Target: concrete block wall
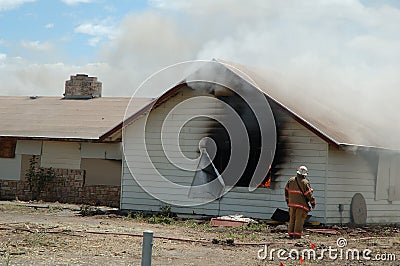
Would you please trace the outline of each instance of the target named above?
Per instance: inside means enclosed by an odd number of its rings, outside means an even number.
[[[63,203],[81,204],[102,205],[113,207],[119,207],[120,195],[120,186],[98,185],[85,185],[85,174],[84,170],[54,169],[58,177],[50,180],[39,195],[38,200],[53,202],[57,201]],[[28,182],[19,180],[20,181],[10,180],[0,180],[0,200],[11,200],[20,199],[18,200],[28,201],[32,199],[32,193],[30,190]]]

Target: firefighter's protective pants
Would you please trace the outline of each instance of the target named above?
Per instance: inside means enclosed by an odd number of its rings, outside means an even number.
[[[296,238],[300,238],[302,235],[303,227],[305,220],[307,217],[308,212],[302,208],[290,207],[289,210],[289,214],[290,218],[288,228],[288,233],[290,237]]]

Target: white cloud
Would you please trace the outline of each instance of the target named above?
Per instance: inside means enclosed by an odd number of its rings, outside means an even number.
[[[47,51],[53,48],[53,45],[49,42],[31,41],[22,41],[21,44],[22,47],[26,49],[37,51]]]
[[[90,3],[98,1],[96,0],[62,0],[62,2],[68,5],[76,5],[82,3]]]
[[[93,37],[95,38],[90,38],[88,41],[88,45],[95,47],[96,47],[101,40],[101,38],[97,37]]]
[[[15,9],[26,3],[33,2],[37,1],[35,0],[0,0],[0,11],[3,11]]]
[[[74,32],[79,33],[86,34],[94,36],[108,36],[112,33],[113,29],[111,26],[99,24],[86,23],[80,25],[74,29]]]
[[[96,46],[103,40],[108,39],[112,39],[115,35],[117,31],[114,24],[110,18],[108,18],[99,22],[85,23],[78,26],[74,29],[74,32],[77,33],[89,35],[95,37],[88,39],[88,44],[91,46]]]
[[[45,28],[49,29],[54,28],[54,24],[52,23],[48,23],[50,24],[47,24],[46,23]]]
[[[19,57],[10,58],[6,57],[2,64],[3,68],[0,72],[0,78],[2,81],[2,88],[1,95],[26,95],[59,96],[61,97],[64,91],[64,83],[72,75],[79,73],[86,73],[92,76],[98,76],[100,81],[104,81],[108,73],[114,74],[114,70],[109,68],[106,63],[102,63],[78,65],[69,65],[59,62],[60,63],[42,64],[36,64]],[[112,88],[107,81],[108,86],[104,86],[111,92]]]
[[[112,13],[117,11],[117,8],[115,6],[111,5],[106,5],[102,8],[106,11]]]

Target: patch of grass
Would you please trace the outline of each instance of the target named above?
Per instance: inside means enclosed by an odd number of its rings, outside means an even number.
[[[90,205],[82,205],[80,208],[79,214],[82,216],[91,216],[104,214],[105,213],[98,208]]]
[[[137,212],[133,214],[131,218],[132,218],[138,221],[145,222],[145,216],[143,212]]]
[[[267,224],[259,222],[260,223],[251,223],[247,226],[243,226],[242,228],[243,230],[247,230],[257,232],[264,232],[268,230],[269,228],[269,226]]]
[[[13,204],[3,204],[1,205],[0,206],[0,210],[3,211],[28,211],[32,209],[26,206],[19,205]]]
[[[158,224],[175,224],[175,219],[171,217],[167,217],[163,216],[153,215],[153,216],[146,218],[145,221],[149,222],[147,223]]]
[[[263,222],[255,223],[251,223],[247,226],[235,227],[217,227],[211,226],[210,220],[202,220],[178,219],[176,216],[171,210],[170,206],[165,206],[160,208],[160,212],[156,213],[132,212],[127,212],[127,219],[134,219],[139,222],[149,223],[153,224],[174,225],[195,229],[195,231],[202,232],[213,233],[217,234],[220,239],[230,239],[228,238],[236,239],[240,241],[259,241],[265,239],[265,234],[269,232],[269,225]]]
[[[36,233],[28,237],[23,240],[24,244],[29,246],[32,247],[57,247],[59,243],[59,238],[56,237],[55,239],[51,236],[49,234],[43,233]]]
[[[164,217],[175,217],[177,216],[173,213],[170,205],[167,205],[160,207],[160,215]]]
[[[54,213],[59,212],[63,210],[63,208],[59,206],[56,206],[48,205],[48,212],[50,213]]]
[[[221,240],[225,239],[232,238],[240,242],[251,241],[263,241],[266,239],[266,235],[269,235],[270,230],[268,225],[264,223],[251,223],[247,226],[233,227],[224,227],[220,226],[218,227],[214,227],[208,222],[202,224],[194,225],[193,226],[193,222],[186,221],[186,226],[192,227],[199,230],[204,229],[201,231],[206,231],[210,233],[216,233]]]
[[[176,214],[173,213],[170,206],[164,206],[160,208],[160,212],[156,213],[133,212],[128,212],[127,217],[127,219],[134,219],[139,222],[142,222],[154,224],[175,224],[176,222]]]
[[[177,225],[178,225],[195,229],[202,231],[211,231],[215,229],[216,228],[212,227],[209,221],[204,221],[192,220],[188,219],[190,220],[184,220],[177,223]]]

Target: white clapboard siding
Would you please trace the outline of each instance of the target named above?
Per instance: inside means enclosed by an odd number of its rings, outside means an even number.
[[[371,162],[367,161],[363,157],[356,153],[347,152],[334,150],[330,150],[328,158],[329,163],[328,166],[327,179],[328,183],[327,186],[326,203],[327,223],[338,223],[340,222],[347,223],[351,221],[351,201],[353,196],[357,193],[361,193],[366,200],[367,210],[367,223],[397,223],[400,218],[400,201],[394,201],[390,203],[386,200],[375,200],[375,196],[376,170]],[[339,204],[343,204],[344,210],[342,214],[342,220],[340,219]]]
[[[200,118],[190,122],[185,125],[186,116],[177,113],[170,116],[168,123],[163,124],[164,115],[170,112],[172,105],[166,106],[164,104],[151,112],[145,124],[145,117],[140,118],[125,129],[124,144],[124,162],[122,183],[121,204],[121,209],[133,209],[153,211],[158,211],[163,204],[146,193],[145,190],[138,186],[133,177],[138,177],[142,186],[149,188],[159,196],[166,197],[170,200],[180,205],[187,205],[187,195],[180,195],[174,188],[166,189],[159,179],[158,175],[154,168],[163,176],[169,180],[177,184],[190,186],[194,175],[194,171],[183,171],[171,164],[165,156],[166,151],[170,159],[174,159],[182,167],[187,167],[195,169],[197,165],[197,161],[188,161],[182,160],[182,153],[191,158],[198,157],[198,148],[199,140],[205,136],[211,125],[214,126],[215,122],[209,119]],[[182,114],[212,114],[221,110],[213,106],[202,100],[197,102],[193,109],[188,109]],[[191,213],[215,213],[218,208],[216,203],[212,203],[199,206],[189,207],[180,207],[178,212]],[[177,145],[175,137],[180,134],[180,145]],[[163,139],[161,143],[161,133],[160,129],[163,125]],[[186,98],[182,96],[182,101]],[[149,162],[148,155],[151,159]],[[183,141],[185,145],[181,145]]]
[[[275,176],[277,176],[272,185],[275,189],[271,190],[271,203],[270,205],[273,212],[277,208],[287,209],[286,203],[284,197],[284,188],[288,179],[295,175],[297,168],[301,165],[306,165],[309,170],[308,178],[314,190],[313,194],[316,199],[316,208],[310,214],[314,220],[325,222],[325,201],[326,179],[326,171],[328,148],[328,144],[320,138],[292,118],[280,109],[274,108],[274,113],[277,126],[278,142],[278,146],[275,159],[277,163],[274,167]],[[283,158],[278,158],[280,156]]]
[[[127,169],[125,160],[123,160],[123,172],[121,190],[121,195],[120,208],[126,210],[152,211],[160,211],[161,203],[160,201],[153,197],[143,190],[141,186],[138,185],[134,178]]]
[[[176,130],[184,125],[185,114],[198,114],[208,113],[214,115],[220,115],[223,109],[214,102],[207,101],[203,99],[171,116],[168,125],[164,125],[162,147],[161,142],[160,128],[165,115],[177,104],[190,97],[193,91],[189,90],[184,93],[180,93],[152,111],[145,127],[145,116],[141,117],[125,128],[124,135],[124,154],[121,199],[121,209],[148,211],[159,211],[165,204],[147,193],[143,188],[139,186],[134,177],[160,195],[166,196],[170,199],[185,204],[184,199],[187,195],[177,195],[177,191],[173,189],[167,189],[159,182],[154,170],[155,168],[168,179],[176,183],[190,185],[193,179],[193,172],[180,170],[167,161],[164,153],[167,152],[171,159],[176,159],[180,166],[187,167],[195,165],[189,161],[181,160],[180,152],[191,158],[197,158],[199,154],[199,140],[206,136],[216,123],[204,118],[194,120],[188,123],[180,131]],[[306,164],[310,171],[310,180],[313,186],[317,202],[317,208],[310,214],[316,219],[324,222],[325,216],[324,194],[326,189],[326,171],[328,148],[328,144],[301,125],[288,115],[277,108],[274,112],[279,126],[278,135],[278,147],[285,147],[280,151],[286,155],[274,169],[278,176],[273,178],[271,188],[258,188],[250,193],[247,187],[234,187],[220,199],[203,205],[189,207],[181,206],[172,206],[172,211],[185,214],[225,215],[238,213],[249,217],[266,219],[270,219],[276,208],[287,209],[284,194],[284,188],[288,179],[295,174],[297,168],[301,165]],[[178,147],[176,140],[176,132],[180,132],[180,139]],[[148,153],[151,158],[151,162],[146,158]],[[144,142],[147,146],[145,151]]]
[[[389,191],[388,187],[390,186],[390,174],[391,156],[388,154],[380,154],[377,173],[377,177],[376,190],[375,199],[378,200],[384,200],[389,198]]]
[[[400,199],[400,155],[398,154],[394,156],[393,156],[391,160],[390,170],[389,191],[388,200],[391,201],[399,201]]]
[[[400,199],[400,154],[392,154],[381,152],[379,159],[377,178],[375,200],[385,200],[394,201]]]
[[[18,154],[16,154],[14,158],[0,158],[0,179],[3,180],[20,180],[21,172],[21,160],[22,156]]]
[[[30,140],[18,140],[16,145],[16,149],[15,153],[18,154],[36,155],[40,155],[42,150],[42,141]]]
[[[81,164],[80,143],[70,142],[56,142],[44,141],[42,146],[41,167],[49,168],[74,169],[81,169]]]

